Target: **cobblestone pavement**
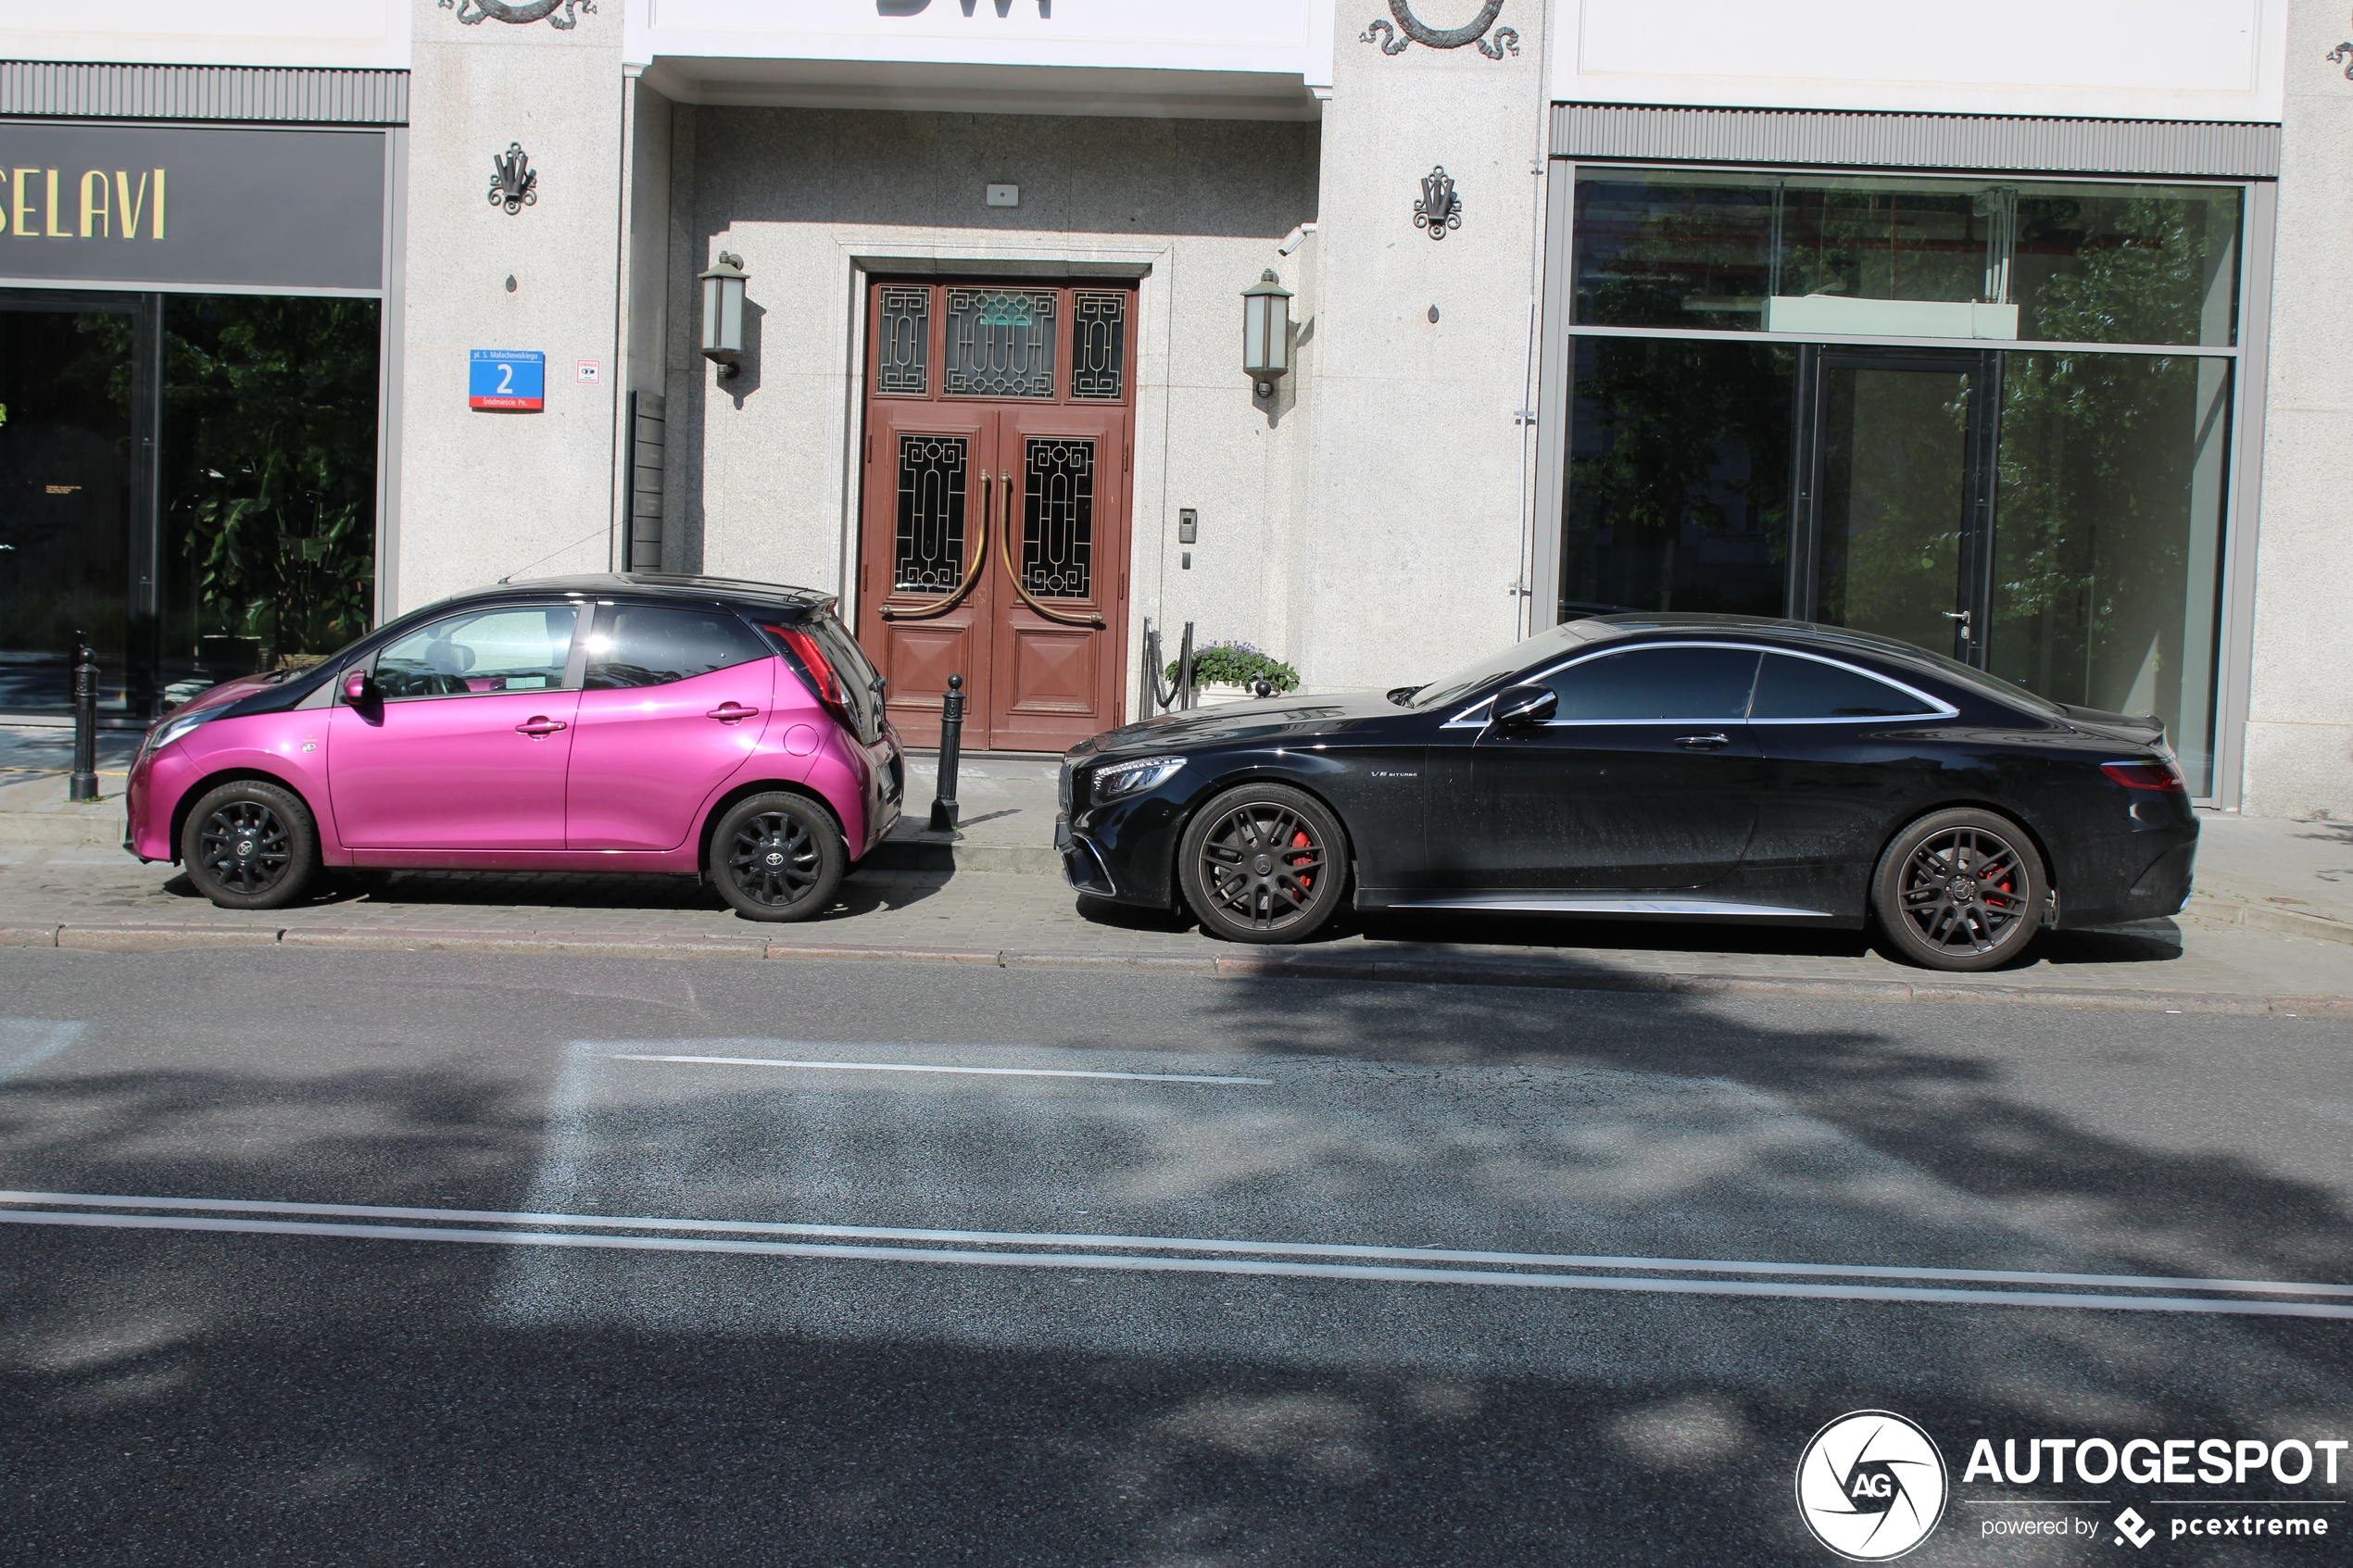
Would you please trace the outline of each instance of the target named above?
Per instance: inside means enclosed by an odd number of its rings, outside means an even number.
[[[564,945],[746,957],[875,956],[989,962],[1130,963],[1250,972],[1265,968],[1362,978],[1499,978],[1562,985],[1653,988],[1649,982],[1676,980],[1864,989],[1894,997],[2104,997],[2188,1010],[2295,1010],[2301,998],[2353,998],[2353,947],[2238,925],[2184,920],[2044,937],[2026,964],[1983,976],[1935,976],[1883,959],[1859,934],[1453,917],[1344,919],[1335,935],[1300,948],[1269,950],[1214,942],[1175,918],[1101,905],[1040,876],[965,872],[950,875],[858,872],[826,915],[789,926],[744,922],[692,879],[406,872],[332,878],[303,905],[261,915],[215,909],[170,866],[144,866],[117,851],[23,848],[0,851],[0,925],[14,942],[127,947],[256,942],[535,950]]]

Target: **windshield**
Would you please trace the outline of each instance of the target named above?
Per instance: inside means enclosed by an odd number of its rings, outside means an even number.
[[[1421,688],[1413,697],[1411,706],[1419,710],[1463,698],[1500,678],[1579,644],[1617,633],[1617,629],[1590,621],[1577,621],[1557,626],[1504,648]]]

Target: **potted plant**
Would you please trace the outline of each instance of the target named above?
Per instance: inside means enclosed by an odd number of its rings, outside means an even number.
[[[1301,684],[1297,670],[1244,641],[1202,644],[1193,650],[1193,679],[1198,701],[1204,705],[1256,699],[1256,685],[1264,681],[1277,696],[1293,691]],[[1171,661],[1164,673],[1172,684],[1179,678],[1179,663]]]

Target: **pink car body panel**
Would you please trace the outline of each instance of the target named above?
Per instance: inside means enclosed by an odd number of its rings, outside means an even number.
[[[781,659],[770,659],[662,686],[592,692],[555,691],[385,702],[379,727],[346,704],[215,719],[163,748],[142,751],[129,778],[127,847],[145,860],[177,860],[173,820],[193,791],[225,773],[271,776],[302,797],[317,820],[323,863],[339,866],[691,873],[699,872],[703,833],[723,799],[762,783],[798,784],[823,798],[839,821],[852,860],[863,859],[889,823],[876,813],[879,771],[891,764],[892,738],[868,747],[849,732]],[[174,716],[248,696],[258,681],[215,689]],[[738,719],[708,717],[729,702],[762,711]],[[519,730],[536,717],[566,725],[535,736]],[[584,816],[579,842],[568,827],[574,797]]]

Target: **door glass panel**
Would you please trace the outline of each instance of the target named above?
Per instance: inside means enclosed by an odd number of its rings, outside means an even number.
[[[1087,597],[1091,591],[1095,442],[1087,438],[1027,438],[1021,578],[1029,594],[1041,597]]]
[[[1965,522],[1969,375],[1963,373],[1831,365],[1821,376],[1820,522],[1815,619],[1823,623],[1879,633],[1941,652],[1957,647],[1955,611],[1960,607],[1961,537]]]
[[[723,609],[608,605],[599,607],[598,621],[589,641],[584,684],[586,690],[648,687],[677,682],[771,657],[769,646],[736,614]]]
[[[879,326],[876,345],[876,383],[879,393],[923,396],[929,392],[928,371],[929,320],[932,291],[926,287],[885,287],[880,290]]]
[[[947,288],[945,393],[954,396],[1051,399],[1054,395],[1057,293],[1051,289]]]
[[[2212,794],[2215,670],[2231,376],[2228,360],[2140,356],[2011,354],[2005,365],[1988,660],[1990,670],[2054,700],[2162,718],[2194,794]]]
[[[1576,193],[1574,308],[1577,324],[1948,337],[2225,345],[2233,343],[2242,189],[2231,187],[1892,176],[1776,175],[1695,169],[1617,169],[1597,167],[1579,172]]]
[[[578,611],[571,606],[505,608],[453,617],[424,627],[385,646],[377,656],[373,676],[388,700],[538,691],[560,687]]]
[[[900,435],[893,582],[895,591],[925,594],[947,594],[960,586],[964,577],[967,440],[963,436]]]
[[[131,532],[132,317],[118,313],[0,310],[0,708],[62,709],[70,707],[72,651],[77,632],[96,650],[103,707],[124,707]]]
[[[1777,616],[1784,614],[1788,567],[1790,459],[1796,355],[1792,349],[1718,342],[1580,338],[1576,341],[1570,458],[1563,536],[1560,613],[1564,620],[1623,609],[1681,610]]]
[[[1667,720],[1741,721],[1747,710],[1760,655],[1753,650],[1715,647],[1667,647],[1628,652],[1589,659],[1544,678],[1557,695],[1555,721],[1636,722]]]
[[[1072,373],[1070,395],[1076,401],[1115,401],[1123,395],[1124,386],[1126,292],[1123,291],[1078,291],[1073,296]]]
[[[1919,715],[1933,711],[1924,701],[1864,673],[1841,666],[1770,653],[1765,659],[1750,716],[1755,720],[1779,721],[1840,719]]]

